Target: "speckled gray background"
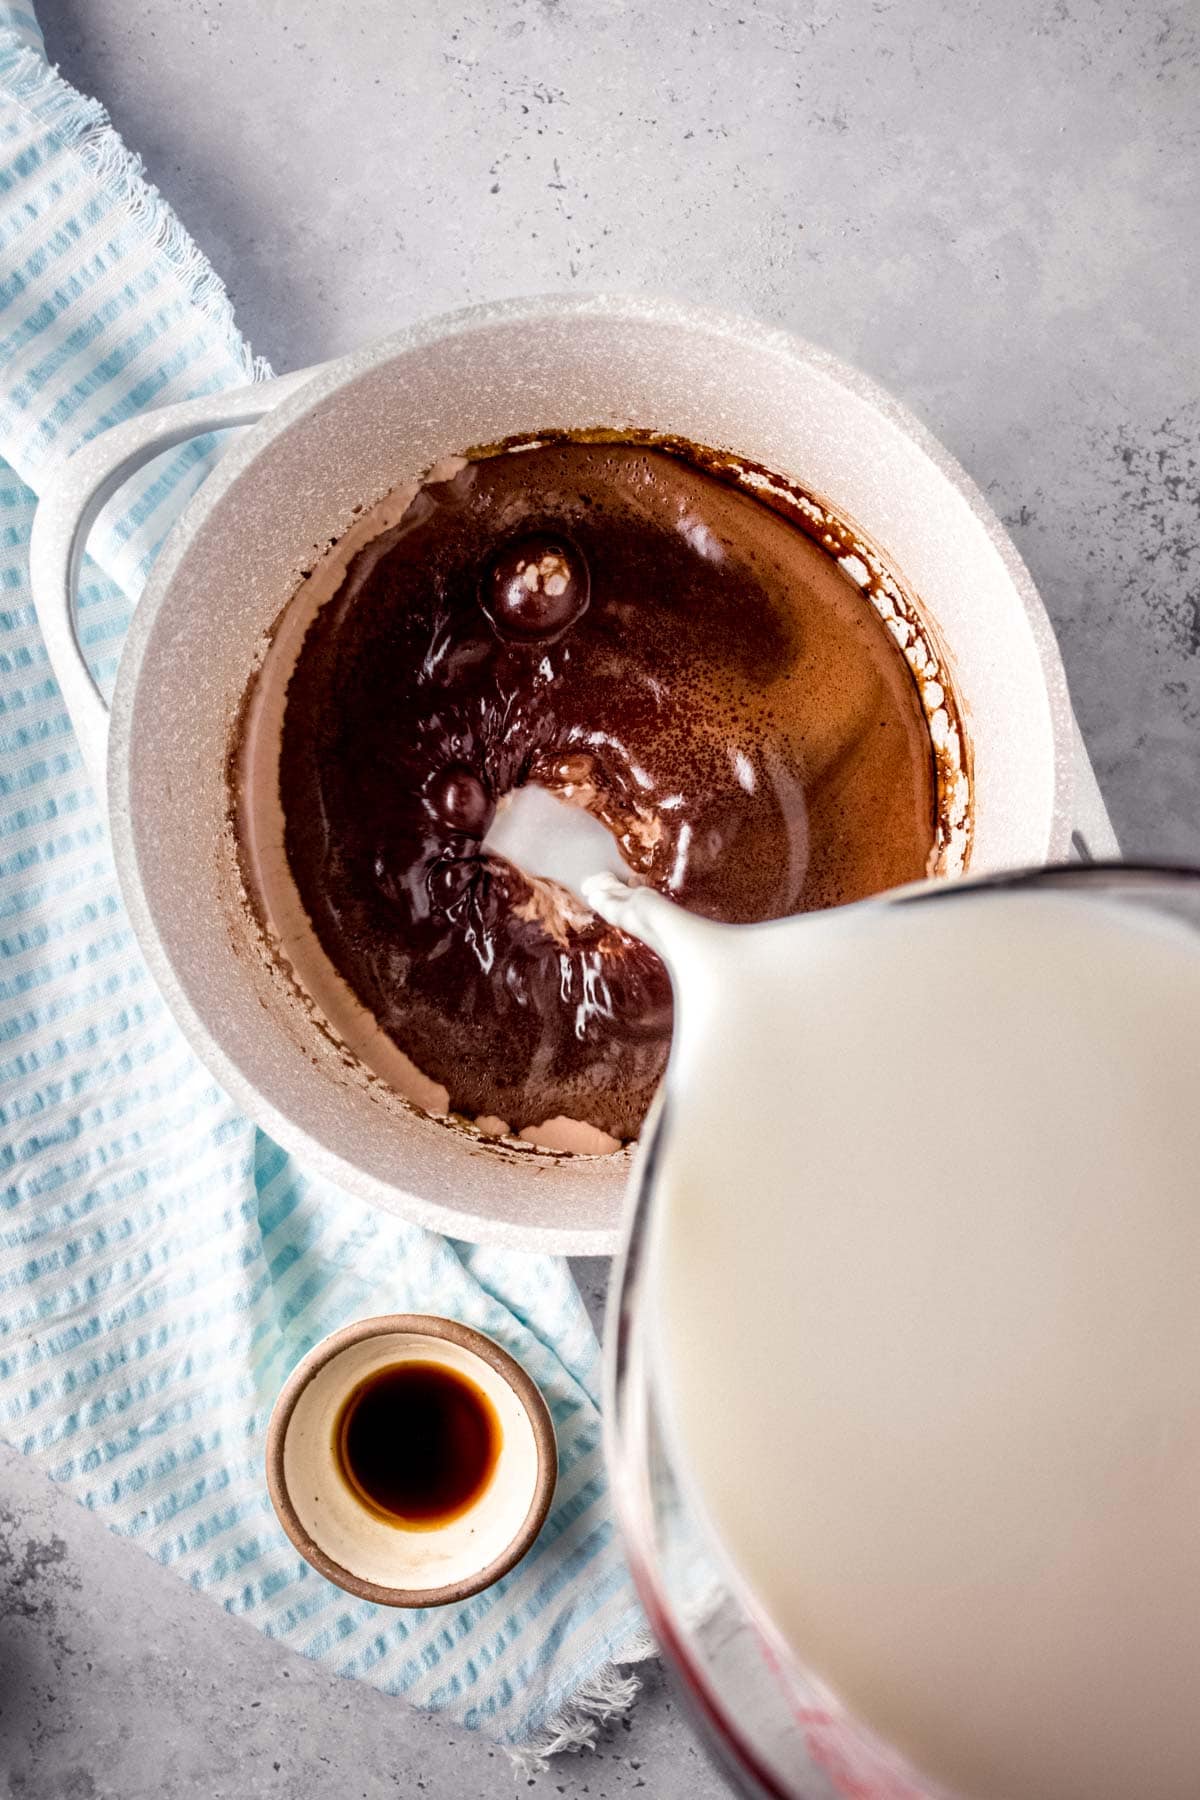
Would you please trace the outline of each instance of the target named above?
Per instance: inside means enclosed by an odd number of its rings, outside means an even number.
[[[501,294],[578,287],[666,289],[792,327],[862,365],[922,414],[988,491],[1031,566],[1060,632],[1082,724],[1121,837],[1130,851],[1200,858],[1200,450],[1200,6],[1148,0],[674,0],[41,0],[50,51],[76,83],[98,95],[229,283],[251,341],[282,370],[323,358],[418,315]],[[497,1752],[285,1655],[186,1590],[0,1450],[0,1785],[15,1800],[469,1799],[526,1792]],[[612,1730],[593,1756],[559,1761],[532,1786],[537,1796],[713,1800],[722,1787],[700,1763],[657,1676],[630,1727]]]

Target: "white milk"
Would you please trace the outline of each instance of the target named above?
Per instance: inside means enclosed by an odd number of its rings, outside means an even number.
[[[1200,1795],[1200,938],[1114,904],[1044,892],[943,898],[924,906],[874,906],[736,934],[684,920],[672,954],[683,971],[677,1047],[667,1085],[670,1119],[651,1253],[668,1393],[681,1452],[732,1560],[798,1658],[928,1776],[975,1800],[1185,1800]],[[735,983],[714,981],[698,953],[717,930],[737,970]],[[638,916],[664,944],[681,922],[641,895]]]

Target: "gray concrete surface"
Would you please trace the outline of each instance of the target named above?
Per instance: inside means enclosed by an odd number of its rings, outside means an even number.
[[[1128,850],[1199,859],[1200,689],[1200,9],[1156,0],[740,0],[246,0],[42,0],[49,49],[75,83],[98,95],[230,284],[247,334],[280,370],[319,359],[422,314],[503,293],[598,287],[666,289],[783,323],[859,362],[920,412],[988,491],[1030,564],[1058,626],[1084,730]],[[280,1795],[316,1800],[461,1800],[525,1790],[487,1747],[302,1665],[211,1608],[2,1454],[0,1473],[0,1773],[19,1800],[179,1800]],[[535,1781],[540,1795],[709,1799],[720,1792],[654,1677],[631,1726]]]
[[[8,1800],[521,1800],[577,1800],[714,1800],[725,1791],[678,1720],[661,1671],[650,1665],[637,1718],[606,1731],[593,1752],[556,1760],[541,1778],[517,1777],[504,1751],[279,1649],[242,1621],[229,1618],[56,1492],[0,1444],[0,1793]]]

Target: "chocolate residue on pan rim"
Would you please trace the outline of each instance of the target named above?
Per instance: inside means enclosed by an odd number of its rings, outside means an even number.
[[[596,427],[520,434],[443,458],[386,494],[355,508],[344,532],[326,542],[298,573],[297,585],[260,641],[231,725],[225,769],[228,800],[222,851],[239,916],[232,932],[247,929],[298,1044],[313,1061],[332,1059],[335,1073],[408,1119],[419,1119],[472,1140],[488,1156],[552,1166],[560,1162],[600,1162],[609,1167],[631,1155],[632,1146],[599,1153],[559,1149],[496,1133],[497,1121],[482,1121],[425,1106],[401,1092],[354,1049],[316,1001],[276,935],[242,848],[239,824],[244,738],[263,666],[302,590],[370,516],[393,499],[401,514],[421,487],[446,469],[500,455],[564,442],[636,444],[654,448],[747,492],[789,520],[832,559],[883,619],[913,678],[929,733],[934,763],[934,839],[927,873],[954,876],[968,868],[973,832],[970,746],[940,640],[913,594],[875,546],[821,497],[756,462],[672,435],[632,428]],[[382,524],[354,553],[387,527]]]

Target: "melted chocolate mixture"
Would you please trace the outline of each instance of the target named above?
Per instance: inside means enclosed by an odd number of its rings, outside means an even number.
[[[323,947],[358,997],[422,1071],[447,1087],[455,1111],[503,1120],[516,1130],[561,1116],[586,1121],[621,1139],[634,1138],[666,1063],[672,1003],[665,969],[653,953],[479,846],[500,797],[535,780],[591,808],[616,834],[627,862],[656,887],[696,911],[724,921],[756,921],[853,900],[924,874],[934,835],[935,768],[914,679],[870,603],[799,528],[745,491],[657,448],[567,442],[482,459],[419,494],[400,524],[367,547],[309,629],[288,690],[280,768],[288,863]]]

